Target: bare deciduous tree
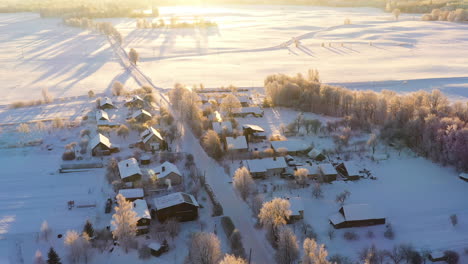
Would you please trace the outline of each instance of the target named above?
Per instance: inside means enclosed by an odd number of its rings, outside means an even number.
[[[319,182],[315,182],[314,185],[312,192],[313,198],[314,196],[317,200],[318,199],[323,197],[323,192],[321,188],[321,184]]]
[[[293,232],[290,228],[282,227],[278,235],[278,240],[276,256],[276,260],[278,264],[291,264],[296,263],[297,259],[299,259],[299,248],[296,237]]]
[[[346,190],[342,192],[336,196],[336,200],[334,200],[342,206],[345,202],[349,197],[351,193],[347,190]]]
[[[193,264],[217,264],[221,257],[221,249],[220,242],[218,238],[215,234],[211,233],[200,232],[192,235],[190,244],[188,257],[188,261]]]
[[[232,113],[233,109],[242,107],[241,106],[241,104],[238,98],[233,94],[228,94],[227,96],[222,99],[220,106],[221,110],[225,112],[229,115]]]

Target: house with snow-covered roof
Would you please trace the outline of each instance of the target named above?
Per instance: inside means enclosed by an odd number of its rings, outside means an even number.
[[[288,166],[284,158],[285,157],[273,157],[271,158],[267,158],[248,160],[243,161],[243,163],[249,170],[253,178],[265,178],[268,176],[279,175],[285,171]]]
[[[283,149],[287,150],[287,153],[291,154],[295,154],[306,153],[312,147],[308,143],[302,140],[287,140],[283,141],[272,141],[270,142],[272,149],[276,152],[282,151],[280,150]]]
[[[144,131],[140,134],[141,146],[144,150],[148,151],[165,150],[167,147],[166,141],[163,138],[159,131],[153,128],[154,127],[150,127]]]
[[[248,142],[253,142],[257,140],[262,140],[267,138],[267,136],[264,129],[261,127],[257,125],[251,124],[246,124],[242,126],[243,129],[243,133],[246,138]]]
[[[359,179],[361,175],[360,168],[353,162],[343,162],[338,165],[337,165],[336,169],[339,174],[347,179],[352,180],[357,180]]]
[[[118,163],[118,167],[121,179],[125,182],[131,182],[136,181],[141,179],[142,173],[138,164],[137,160],[135,158],[131,158],[126,160],[121,161]]]
[[[213,129],[216,132],[220,135],[223,134],[228,135],[232,134],[233,130],[232,123],[229,121],[225,121],[221,122],[214,122],[212,123]]]
[[[99,108],[103,110],[109,109],[113,109],[116,108],[112,100],[108,97],[103,97],[105,98],[101,98],[99,102]]]
[[[314,165],[302,165],[300,166],[296,166],[296,170],[298,170],[302,168],[307,170],[308,172],[308,177],[311,178],[315,179],[319,177],[321,174],[321,172],[318,166]]]
[[[132,114],[132,118],[139,122],[143,123],[144,122],[148,121],[152,119],[152,114],[147,111],[143,109],[139,109]]]
[[[239,136],[237,137],[226,137],[226,145],[225,147],[226,151],[233,153],[243,152],[247,152],[248,150],[248,145],[245,136]]]
[[[137,234],[144,234],[148,233],[149,227],[151,221],[151,217],[150,212],[148,208],[147,202],[143,199],[138,199],[133,201],[133,210],[136,214],[137,219]]]
[[[291,212],[290,219],[289,217],[288,223],[292,223],[299,220],[303,219],[304,215],[304,206],[302,198],[298,197],[291,197],[286,199],[290,202],[290,208]]]
[[[144,197],[144,192],[142,188],[133,188],[131,189],[123,189],[119,190],[118,194],[120,194],[125,197],[127,201],[133,201],[139,199],[143,199]]]
[[[356,227],[375,225],[385,224],[386,218],[378,212],[373,209],[370,205],[366,204],[352,204],[348,205],[345,205],[340,208],[338,213],[333,215],[328,218],[333,227],[339,229],[339,228]]]
[[[326,157],[324,153],[324,150],[318,148],[314,148],[310,150],[307,155],[311,158],[317,161],[322,161],[326,159]]]
[[[138,95],[134,95],[131,99],[125,102],[124,105],[128,107],[138,108],[142,108],[144,105],[144,100]]]
[[[183,179],[183,177],[178,168],[175,164],[174,164],[167,161],[162,164],[161,165],[148,170],[148,172],[152,177],[156,177],[159,183],[163,185],[177,185],[182,183]]]
[[[331,182],[336,180],[338,174],[334,166],[330,163],[323,163],[318,165],[319,169],[321,173],[322,180],[325,182]]]
[[[111,143],[109,139],[100,133],[99,133],[90,141],[89,146],[91,149],[92,156],[109,155],[110,155],[113,148]]]
[[[192,195],[185,193],[181,192],[177,192],[165,196],[154,198],[153,201],[155,209],[152,210],[152,214],[156,215],[157,218],[161,223],[170,218],[174,218],[180,221],[188,221],[195,220],[198,216],[198,211],[199,205],[196,199]]]

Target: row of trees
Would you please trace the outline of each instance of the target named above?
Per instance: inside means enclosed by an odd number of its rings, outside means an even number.
[[[381,136],[385,139],[393,142],[398,141],[416,151],[422,155],[444,164],[454,165],[461,170],[468,170],[468,103],[457,102],[450,104],[448,99],[437,89],[431,92],[419,91],[407,94],[398,94],[392,91],[384,90],[380,92],[351,90],[346,88],[321,84],[317,70],[310,70],[307,78],[300,74],[296,76],[289,76],[281,74],[271,75],[265,79],[265,90],[272,103],[277,106],[292,107],[300,110],[340,117],[345,117],[346,125],[353,129],[360,128],[368,129],[376,125],[382,127]]]
[[[425,14],[422,16],[422,20],[425,21],[445,21],[456,22],[460,22],[468,20],[468,11],[460,8],[452,11],[437,9],[433,9],[431,13]]]
[[[197,17],[193,19],[193,22],[180,22],[178,18],[179,17],[174,16],[170,18],[170,23],[166,23],[163,19],[159,19],[158,21],[154,22],[153,21],[142,18],[136,20],[136,27],[139,29],[163,28],[165,27],[174,28],[193,28],[210,27],[217,26],[216,22],[209,21],[202,18]]]
[[[119,31],[109,22],[96,22],[86,17],[70,17],[72,18],[67,18],[63,19],[63,23],[68,26],[74,27],[78,27],[89,30],[94,30],[110,37],[114,38],[114,40],[121,44],[123,39]]]

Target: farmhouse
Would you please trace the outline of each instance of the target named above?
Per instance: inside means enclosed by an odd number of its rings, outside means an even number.
[[[120,194],[125,197],[127,201],[134,201],[138,199],[143,199],[144,197],[144,192],[142,188],[135,188],[133,189],[123,189],[119,190],[119,194]]]
[[[168,186],[181,184],[183,179],[182,175],[175,164],[174,164],[167,161],[165,162],[159,166],[149,170],[148,171],[151,177],[152,176],[157,177],[157,178],[161,184],[168,185]]]
[[[223,134],[228,134],[226,135],[232,134],[233,129],[232,127],[232,123],[229,121],[226,121],[222,122],[214,122],[212,123],[213,129],[216,132],[220,135]]]
[[[266,135],[265,130],[261,127],[257,125],[248,124],[244,124],[246,125],[243,125],[243,133],[246,138],[248,142],[252,142],[256,140],[259,140],[266,139]]]
[[[459,178],[463,180],[468,182],[468,173],[461,173],[459,176]]]
[[[304,215],[304,205],[302,199],[299,197],[290,197],[292,198],[288,198],[290,205],[291,214],[289,219],[288,222],[291,223],[303,219]]]
[[[93,156],[110,155],[112,150],[113,150],[110,140],[102,134],[98,133],[90,142],[91,151]]]
[[[264,113],[264,111],[259,107],[242,107],[240,108],[234,108],[232,111],[232,116],[235,117],[245,117],[249,115],[251,115],[255,117],[263,117]]]
[[[246,152],[248,151],[248,147],[247,142],[245,136],[239,136],[235,138],[233,137],[226,137],[226,145],[225,147],[226,151],[233,152]]]
[[[167,148],[167,145],[165,141],[161,135],[158,130],[154,129],[153,127],[149,127],[149,128],[142,132],[140,135],[142,147],[144,150],[149,151],[163,150]]]
[[[329,163],[318,164],[321,174],[323,182],[331,182],[336,180],[337,176],[337,172],[333,165]]]
[[[147,202],[142,199],[138,199],[133,201],[133,210],[136,214],[138,220],[137,223],[137,234],[144,234],[148,233],[149,227],[151,220],[150,211],[149,213]]]
[[[287,167],[288,167],[284,158],[278,158],[272,157],[274,158],[266,158],[260,159],[246,160],[243,163],[247,166],[253,178],[264,178],[268,176],[279,175],[284,172]]]
[[[132,114],[132,118],[138,121],[139,122],[143,122],[141,123],[151,120],[152,116],[149,112],[143,109],[139,109],[141,110],[138,110]]]
[[[336,167],[337,172],[342,176],[350,180],[358,180],[360,177],[360,169],[352,162],[343,162]]]
[[[180,221],[188,221],[195,220],[198,216],[198,211],[199,205],[195,198],[191,195],[186,193],[181,192],[177,192],[164,196],[156,198],[153,201],[155,206],[155,210],[152,210],[152,214],[155,214],[157,218],[160,222],[164,222],[167,218],[175,218]]]
[[[142,174],[136,159],[134,158],[129,158],[131,159],[124,160],[119,162],[118,165],[120,176],[123,182],[131,182],[136,181],[141,179]]]
[[[116,108],[112,101],[109,97],[105,97],[101,99],[100,98],[99,107],[99,108],[103,110],[108,109],[112,109]]]
[[[292,154],[306,153],[309,148],[310,150],[310,145],[305,142],[301,140],[287,140],[285,141],[271,141],[271,145],[272,149],[276,152],[278,152],[282,149],[288,150],[287,151],[287,153]]]
[[[314,148],[308,152],[308,156],[313,159],[317,161],[322,161],[326,159],[326,157],[323,153],[325,152],[323,150]]]
[[[385,224],[386,218],[375,212],[371,206],[367,204],[353,204],[349,205],[345,205],[341,207],[338,213],[333,215],[328,218],[333,227],[339,229],[339,228],[356,227],[384,224]]]
[[[144,101],[140,96],[136,95],[134,95],[131,99],[124,103],[125,106],[129,107],[138,108],[142,108],[144,105]]]

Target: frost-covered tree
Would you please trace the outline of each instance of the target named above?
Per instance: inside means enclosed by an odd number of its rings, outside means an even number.
[[[307,238],[304,240],[303,247],[304,251],[302,261],[303,264],[333,264],[327,260],[328,253],[323,244],[322,245],[318,245],[314,239]]]
[[[272,200],[263,204],[263,205],[258,216],[260,223],[264,226],[268,228],[268,235],[270,242],[274,243],[278,237],[278,232],[281,227],[287,224],[287,220],[288,220],[291,214],[290,205],[289,201],[281,198],[276,198]]]
[[[48,254],[47,264],[62,264],[61,260],[57,253],[56,252],[53,247],[50,247]]]
[[[294,172],[294,176],[296,180],[297,183],[303,187],[304,187],[307,181],[307,178],[309,173],[308,169],[304,168],[299,168]]]
[[[118,96],[123,95],[124,91],[124,87],[122,83],[118,81],[115,81],[113,84],[112,89],[112,93],[114,96]]]
[[[115,213],[113,216],[112,224],[115,228],[112,232],[113,236],[119,243],[127,253],[131,245],[135,238],[137,230],[137,221],[138,221],[136,213],[133,209],[132,203],[126,200],[124,196],[119,193],[116,198],[117,200],[117,205],[115,208]]]
[[[128,137],[129,133],[129,128],[125,125],[121,124],[117,130],[117,135],[125,139]]]
[[[39,250],[38,249],[35,253],[35,254],[33,262],[35,264],[44,264],[46,263],[44,259],[41,251]]]
[[[392,13],[394,16],[396,20],[398,20],[401,13],[400,9],[394,9],[392,12]]]
[[[205,134],[202,141],[203,146],[208,155],[216,159],[217,159],[221,158],[222,154],[221,142],[219,137],[217,133],[213,130],[208,130]]]
[[[321,184],[319,182],[315,182],[312,191],[313,198],[314,196],[317,200],[318,199],[323,197],[323,192],[321,186]]]
[[[67,247],[69,251],[69,255],[68,256],[71,263],[78,263],[80,259],[80,257],[82,253],[82,249],[81,240],[79,235],[76,231],[72,230],[70,230],[66,233],[64,242]]]
[[[199,232],[194,234],[193,234],[191,239],[188,257],[188,261],[193,264],[217,264],[222,256],[220,242],[217,236],[212,233]]]
[[[233,109],[242,107],[241,106],[241,104],[238,98],[233,94],[228,94],[227,96],[222,99],[220,106],[221,110],[225,112],[229,115],[232,113]]]
[[[246,200],[252,191],[255,184],[249,171],[246,167],[241,167],[235,171],[233,178],[233,184],[235,188],[239,193],[244,201]]]
[[[342,206],[343,206],[345,202],[351,194],[348,190],[344,190],[344,191],[340,193],[336,196],[336,200],[335,201],[341,205]]]
[[[276,256],[276,260],[278,264],[291,264],[296,263],[296,261],[299,257],[299,248],[296,237],[293,232],[290,228],[284,227],[280,229],[278,236],[277,249]]]
[[[136,64],[139,59],[139,55],[135,49],[131,48],[128,54],[129,58],[129,59],[132,63],[136,65]]]
[[[239,257],[237,257],[233,255],[226,254],[222,260],[221,260],[219,264],[247,264],[247,262],[243,259]]]
[[[164,226],[166,228],[164,228],[168,233],[172,240],[179,234],[180,230],[180,224],[178,220],[174,218],[169,218],[169,219],[165,221]]]
[[[261,194],[257,194],[253,196],[252,195],[250,202],[250,206],[252,210],[254,216],[258,218],[258,216],[262,207],[264,200],[262,195]]]
[[[367,146],[369,146],[372,150],[372,154],[376,153],[375,152],[375,149],[377,145],[378,141],[377,140],[377,135],[374,133],[372,133],[369,138],[367,142]]]

